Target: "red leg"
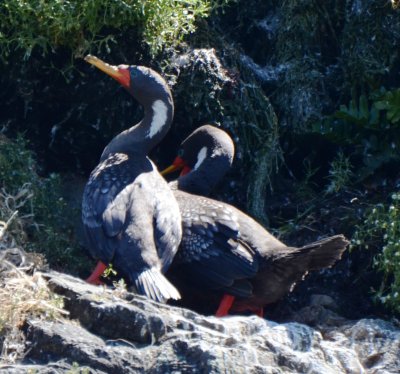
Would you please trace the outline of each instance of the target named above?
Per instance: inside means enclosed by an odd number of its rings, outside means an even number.
[[[92,273],[86,280],[87,283],[98,285],[102,284],[102,283],[99,278],[104,272],[107,267],[107,265],[106,265],[100,261],[99,261],[96,266],[93,272]]]
[[[219,306],[217,310],[215,315],[218,317],[222,317],[228,315],[228,313],[235,299],[235,297],[231,295],[227,294],[224,294],[222,298]]]
[[[264,317],[264,310],[261,306],[256,312],[256,310],[254,311],[256,315],[257,315],[262,318]]]

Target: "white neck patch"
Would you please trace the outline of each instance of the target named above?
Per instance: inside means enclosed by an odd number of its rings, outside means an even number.
[[[165,124],[167,120],[167,117],[168,109],[166,105],[163,101],[159,100],[156,100],[152,105],[153,112],[154,114],[153,119],[151,123],[150,129],[148,134],[147,137],[151,138],[156,134],[161,131]]]
[[[195,171],[202,163],[205,159],[207,155],[207,147],[202,147],[197,156],[197,161],[195,165],[194,166]]]

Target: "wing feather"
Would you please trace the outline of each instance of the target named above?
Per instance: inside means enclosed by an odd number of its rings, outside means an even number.
[[[182,241],[176,259],[178,271],[185,273],[188,281],[207,288],[216,289],[222,288],[226,289],[232,286],[236,280],[255,276],[259,268],[258,258],[250,247],[240,240],[240,231],[235,212],[225,205],[216,201],[177,190],[174,192],[181,210],[183,233]],[[245,294],[246,290],[238,293]]]

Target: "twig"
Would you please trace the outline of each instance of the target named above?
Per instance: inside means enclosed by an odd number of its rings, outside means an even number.
[[[3,227],[0,227],[0,240],[2,240],[5,233],[5,232],[12,221],[18,214],[18,210],[16,210],[11,216],[8,220],[7,222],[1,221],[0,220],[0,225]]]

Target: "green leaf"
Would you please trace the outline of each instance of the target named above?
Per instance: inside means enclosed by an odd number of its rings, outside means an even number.
[[[389,101],[385,100],[381,100],[383,101],[377,101],[374,103],[374,107],[375,107],[379,110],[386,110],[389,106]]]
[[[386,118],[390,123],[395,124],[400,121],[400,89],[394,89],[396,90],[387,91],[382,94],[379,99],[374,102],[374,106],[379,110],[386,110]]]
[[[387,118],[390,122],[395,123],[399,122],[400,120],[400,106],[396,108],[391,108],[387,113]]]

